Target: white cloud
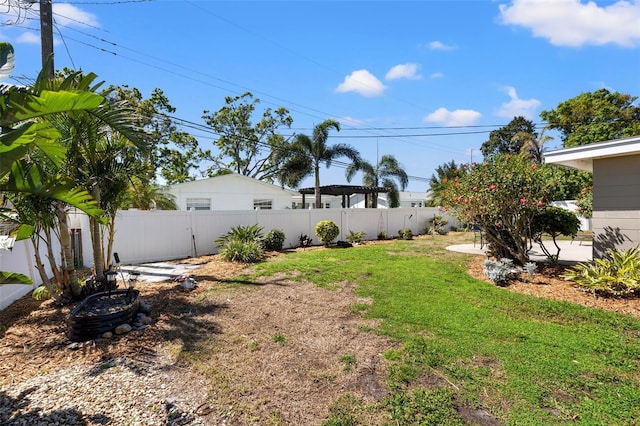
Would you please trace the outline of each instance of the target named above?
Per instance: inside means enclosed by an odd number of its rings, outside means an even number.
[[[386,80],[406,79],[413,80],[417,80],[422,78],[422,76],[416,72],[418,72],[418,64],[412,63],[408,63],[404,64],[400,64],[393,67],[388,71],[385,77]]]
[[[513,0],[512,5],[499,5],[502,22],[508,25],[522,26],[531,30],[534,36],[548,39],[552,45],[576,47],[587,45],[602,45],[611,43],[626,47],[632,47],[640,45],[640,1],[636,0],[620,1],[601,7],[592,1],[584,3],[580,0]]]
[[[386,88],[382,82],[375,77],[375,76],[365,69],[357,70],[346,76],[344,80],[335,90],[340,93],[355,92],[363,96],[370,97],[381,96]]]
[[[473,110],[463,110],[459,109],[454,111],[450,111],[442,107],[424,117],[423,122],[440,123],[446,126],[466,126],[475,124],[481,117],[481,113]]]
[[[523,99],[519,99],[515,87],[508,86],[503,89],[511,99],[510,101],[502,104],[500,108],[495,114],[500,117],[511,118],[518,116],[522,116],[526,118],[531,119],[535,117],[535,111],[541,104],[540,100],[534,99],[525,100]]]
[[[441,72],[435,72],[436,73],[432,73],[430,76],[431,79],[437,79],[445,77],[443,76],[445,75]]]
[[[24,32],[17,37],[16,40],[17,43],[30,44],[35,44],[40,45],[41,41],[41,36],[32,32]]]
[[[56,24],[64,26],[68,25],[71,26],[77,26],[81,25],[97,27],[99,24],[95,15],[84,11],[68,3],[53,3],[53,9],[54,17]]]
[[[443,51],[454,50],[456,47],[452,45],[447,45],[441,42],[436,40],[431,42],[427,44],[427,47],[432,50],[441,50]]]

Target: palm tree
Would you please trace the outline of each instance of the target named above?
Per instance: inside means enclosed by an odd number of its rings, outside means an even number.
[[[442,197],[451,182],[465,174],[465,170],[461,165],[457,165],[453,159],[449,162],[438,166],[435,172],[437,172],[431,176],[429,184],[431,196],[427,204],[432,207],[440,206],[443,204]]]
[[[108,100],[109,90],[100,93],[106,100],[95,108],[76,112],[68,112],[59,115],[52,122],[62,136],[61,140],[67,145],[66,163],[63,170],[78,184],[89,192],[107,214],[106,219],[90,217],[90,226],[93,254],[93,265],[95,276],[98,280],[103,278],[105,264],[108,264],[102,245],[103,239],[102,227],[106,220],[114,220],[116,207],[111,199],[104,197],[111,190],[111,197],[117,197],[113,193],[113,188],[122,187],[122,183],[136,170],[136,162],[130,161],[130,157],[146,152],[148,147],[143,131],[137,125],[137,118],[125,102]],[[70,90],[82,90],[96,94],[102,83],[94,83],[97,76],[92,73],[71,72],[64,78],[60,76],[46,83],[52,88]],[[62,243],[66,248],[66,206],[61,204],[59,209]]]
[[[179,210],[174,195],[167,192],[162,186],[151,183],[146,183],[140,179],[134,176],[130,181],[125,197],[123,208],[135,208],[141,210],[150,210],[154,209],[163,210]]]
[[[539,164],[542,163],[543,157],[543,145],[554,138],[549,136],[544,136],[544,131],[547,129],[543,129],[539,136],[537,138],[534,134],[527,132],[519,132],[514,135],[512,139],[513,141],[522,143],[520,154],[534,162]]]
[[[316,208],[321,208],[320,177],[320,164],[325,163],[326,167],[330,167],[333,160],[340,157],[347,157],[354,163],[361,162],[360,155],[356,149],[346,144],[326,145],[330,128],[340,131],[340,126],[337,121],[329,119],[314,127],[312,138],[303,134],[297,135],[290,146],[289,151],[279,174],[280,181],[295,188],[306,177],[313,174],[315,179],[314,183],[315,203]]]
[[[71,205],[84,211],[92,217],[99,216],[101,212],[97,204],[86,190],[79,189],[74,181],[59,172],[66,154],[66,148],[58,139],[61,135],[51,123],[53,116],[64,112],[79,111],[95,108],[105,100],[102,96],[82,90],[66,90],[47,87],[47,67],[45,66],[32,87],[26,88],[4,85],[0,85],[0,152],[4,161],[0,161],[0,192],[16,195],[29,193],[34,200],[45,199],[58,204]],[[17,240],[29,238],[37,227],[38,223],[21,223],[13,233]],[[7,278],[29,283],[28,277],[3,272],[0,284]],[[63,259],[63,270],[67,273],[70,264],[73,270],[73,260]],[[77,280],[73,272],[68,275],[71,285],[77,284]],[[64,235],[60,235],[61,244],[65,244]],[[62,250],[67,255],[70,251]],[[24,218],[30,215],[25,213]]]
[[[363,171],[363,185],[368,186],[378,187],[382,186],[388,190],[388,203],[390,208],[395,208],[400,206],[398,185],[394,179],[399,181],[401,190],[405,189],[408,183],[408,176],[396,159],[391,155],[383,155],[378,163],[375,167],[368,162],[362,161],[348,165],[346,173],[347,181],[350,182],[354,175],[359,171]],[[377,208],[377,193],[374,193],[373,202],[371,207]]]

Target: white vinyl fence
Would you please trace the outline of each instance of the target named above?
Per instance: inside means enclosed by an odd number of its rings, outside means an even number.
[[[262,227],[264,234],[272,229],[281,229],[285,234],[285,248],[298,246],[300,235],[307,235],[313,239],[313,245],[320,244],[314,232],[315,224],[322,220],[333,220],[340,228],[339,240],[345,240],[350,231],[366,231],[365,239],[375,239],[383,229],[389,236],[396,236],[400,229],[406,227],[411,229],[414,234],[423,233],[429,219],[440,212],[435,208],[403,208],[401,209],[319,209],[297,210],[203,211],[138,211],[132,210],[120,211],[117,218],[114,251],[118,252],[123,263],[138,263],[178,259],[216,253],[218,249],[215,240],[226,233],[233,227],[257,224]],[[84,250],[84,260],[86,266],[92,263],[90,250]],[[89,248],[90,244],[89,233],[83,231],[83,246]],[[455,219],[447,216],[450,226],[458,224]],[[88,229],[87,224],[81,224],[82,229]]]
[[[119,254],[122,264],[131,264],[180,259],[216,253],[218,249],[215,240],[226,233],[233,227],[257,224],[262,227],[264,233],[275,228],[283,230],[286,237],[284,248],[298,247],[300,235],[307,235],[313,239],[313,245],[320,243],[314,232],[315,224],[322,220],[333,220],[340,228],[339,240],[346,240],[349,231],[366,232],[365,240],[374,240],[383,229],[390,236],[397,236],[399,230],[406,227],[411,229],[414,235],[424,232],[428,220],[442,213],[435,208],[400,208],[395,209],[320,209],[298,210],[200,211],[149,211],[127,210],[120,211],[117,216],[114,249]],[[12,251],[0,251],[0,271],[18,272],[30,276],[38,286],[41,282],[34,265],[33,250],[29,241],[18,241]],[[70,213],[69,224],[76,236],[81,242],[82,251],[77,256],[85,268],[93,264],[88,219],[83,213]],[[32,290],[33,285],[0,285],[0,310]],[[458,225],[455,218],[445,215],[449,227]]]
[[[11,251],[5,250],[0,250],[0,271],[19,273],[30,277],[34,285],[16,284],[10,284],[0,285],[0,310],[4,309],[16,300],[20,298],[41,284],[40,276],[35,265],[35,258],[33,245],[30,240],[16,241]],[[45,269],[50,272],[44,247],[40,247],[40,255],[45,265]],[[58,253],[60,249],[58,244],[54,241],[54,253]]]

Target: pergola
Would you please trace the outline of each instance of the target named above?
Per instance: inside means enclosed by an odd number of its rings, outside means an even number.
[[[387,188],[383,187],[360,186],[348,185],[329,185],[320,187],[320,194],[323,195],[342,196],[342,208],[350,208],[350,196],[354,194],[364,194],[365,198],[365,206],[370,205],[377,208],[377,194],[388,192]],[[314,187],[300,189],[299,191],[302,195],[302,199],[303,207],[305,204],[305,196],[308,194],[314,195],[316,191]]]

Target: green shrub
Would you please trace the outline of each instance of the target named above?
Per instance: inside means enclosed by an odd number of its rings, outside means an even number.
[[[32,293],[32,298],[37,301],[46,300],[52,297],[48,289],[44,286],[38,286]]]
[[[257,224],[253,224],[255,225],[241,226],[234,227],[227,233],[214,241],[220,246],[225,246],[228,242],[232,240],[244,242],[260,242],[262,238],[262,230],[264,229]]]
[[[250,241],[248,242],[237,239],[232,239],[227,242],[220,252],[220,254],[225,260],[230,261],[248,263],[254,263],[258,261],[262,258],[264,253],[261,244],[256,241]]]
[[[262,239],[262,245],[265,250],[272,250],[277,251],[282,250],[285,239],[285,233],[280,229],[271,229]]]
[[[413,235],[411,229],[409,228],[403,228],[398,231],[399,238],[405,240],[411,240],[413,239]]]
[[[308,237],[308,235],[304,234],[301,233],[299,237],[298,238],[299,243],[299,247],[305,248],[311,246],[312,242],[312,238]]]
[[[346,239],[347,239],[347,241],[353,244],[354,243],[358,243],[362,242],[363,239],[366,234],[364,231],[356,232],[349,230],[349,234]]]
[[[486,236],[492,255],[496,258],[511,257],[518,265],[523,265],[529,261],[528,246],[526,242],[530,237],[530,229],[534,215],[547,204],[554,186],[550,181],[545,169],[550,166],[535,164],[521,155],[496,155],[486,159],[481,163],[472,164],[464,174],[447,185],[441,200],[444,211],[453,215],[461,222],[478,225],[486,231]]]
[[[594,294],[607,297],[626,297],[640,294],[640,266],[639,247],[637,246],[623,251],[607,249],[608,258],[595,259],[592,263],[582,263],[568,269],[564,274],[564,278],[573,281],[580,287]]]
[[[577,205],[579,214],[586,218],[592,218],[593,208],[593,188],[590,186],[582,189],[576,200]]]
[[[426,234],[431,235],[447,235],[446,225],[448,224],[448,221],[444,219],[443,215],[434,215],[433,218],[427,220]]]
[[[388,239],[388,236],[386,230],[381,230],[377,236],[377,239],[380,240],[384,240]]]
[[[328,220],[324,220],[317,223],[315,227],[315,233],[318,237],[323,245],[327,246],[338,236],[340,232],[338,226],[332,221]]]
[[[579,231],[580,221],[575,213],[559,207],[552,206],[548,206],[536,212],[533,218],[531,226],[532,232],[532,239],[537,242],[548,259],[554,263],[557,263],[560,251],[560,248],[557,243],[556,238],[561,235],[575,237]],[[544,244],[542,238],[544,234],[551,236],[553,244],[556,248],[556,253],[552,253]]]

